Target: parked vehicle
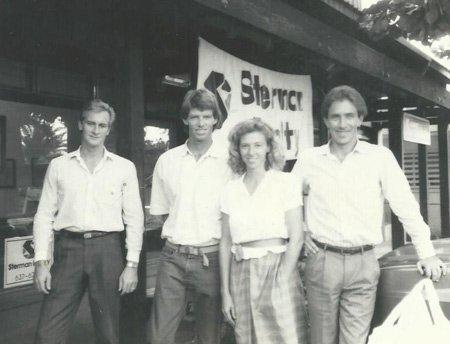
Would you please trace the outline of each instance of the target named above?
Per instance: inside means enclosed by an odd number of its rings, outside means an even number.
[[[413,246],[409,244],[392,251],[386,254],[379,259],[381,270],[373,325],[378,326],[387,316],[390,312],[403,298],[422,277],[417,271],[416,265],[418,258]],[[450,238],[444,239],[433,240],[437,255],[446,264],[448,272],[446,276],[443,276],[439,282],[435,283],[435,287],[439,297],[441,306],[446,316],[450,319]]]

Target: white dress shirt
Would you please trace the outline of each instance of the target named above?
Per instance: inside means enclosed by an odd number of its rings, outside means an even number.
[[[214,141],[211,146],[198,161],[190,151],[186,143],[161,154],[154,169],[150,206],[150,213],[154,215],[170,214],[163,225],[162,236],[175,244],[199,246],[204,246],[218,243],[221,236],[221,226],[220,195],[223,187],[233,174],[227,164],[227,156]]]
[[[274,170],[270,170],[265,173],[265,176],[252,194],[249,193],[243,181],[245,174],[239,178],[228,182],[222,194],[221,201],[221,208],[222,212],[229,215],[230,228],[230,232],[233,244],[238,244],[252,241],[276,238],[289,238],[288,231],[285,221],[285,215],[286,211],[299,207],[302,203],[302,197],[300,183],[295,181],[291,174]]]
[[[52,160],[47,170],[43,186],[42,194],[34,221],[35,261],[49,259],[53,230],[68,229],[75,232],[96,231],[122,231],[126,227],[127,260],[138,262],[141,249],[144,226],[143,212],[135,166],[132,162],[110,152],[105,149],[103,158],[96,167],[93,173],[90,172],[82,158],[79,149],[75,151],[59,157]]]
[[[384,199],[388,200],[390,206],[399,219],[410,236],[420,258],[426,258],[435,254],[430,238],[430,230],[423,220],[419,208],[405,176],[391,151],[385,147],[371,144],[363,141],[358,141],[353,151],[341,162],[330,151],[329,144],[309,149],[301,153],[295,165],[292,173],[302,182],[303,191],[308,194],[306,201],[306,220],[308,229],[316,240],[333,245],[348,247],[369,244],[378,244],[382,242],[382,224]]]

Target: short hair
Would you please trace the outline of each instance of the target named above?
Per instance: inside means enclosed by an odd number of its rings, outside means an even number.
[[[219,107],[216,97],[213,93],[205,89],[199,89],[195,90],[189,90],[186,94],[183,100],[180,111],[183,119],[186,119],[189,113],[193,109],[197,109],[201,111],[211,110],[215,119],[217,119],[217,123],[214,125],[214,129],[220,128],[222,124],[222,114]]]
[[[241,157],[239,148],[241,139],[243,135],[254,132],[259,132],[263,134],[269,147],[269,151],[266,157],[265,169],[268,170],[271,168],[279,170],[283,169],[285,162],[284,152],[275,135],[275,131],[267,124],[259,118],[254,118],[240,122],[232,128],[228,137],[230,143],[229,148],[229,156],[228,163],[234,173],[236,173],[240,175],[246,172],[246,166]]]
[[[84,119],[87,113],[92,112],[97,113],[105,111],[109,113],[110,119],[109,124],[112,125],[115,120],[116,115],[114,110],[113,107],[99,99],[94,99],[87,102],[82,109],[80,116],[80,121],[81,123]]]
[[[327,118],[329,109],[333,103],[337,101],[348,100],[354,105],[357,110],[358,116],[364,118],[368,112],[366,103],[364,99],[360,93],[355,89],[346,85],[342,85],[332,88],[326,95],[322,103],[321,112],[322,118]]]

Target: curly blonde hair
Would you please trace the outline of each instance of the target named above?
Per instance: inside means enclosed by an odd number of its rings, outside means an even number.
[[[233,127],[228,137],[230,143],[229,150],[229,156],[228,163],[234,173],[241,175],[246,172],[246,166],[242,159],[239,148],[241,139],[243,135],[254,132],[259,132],[263,134],[269,147],[269,152],[267,153],[265,167],[266,170],[273,169],[282,170],[285,163],[285,158],[283,150],[276,137],[273,129],[259,118],[254,118],[240,122]]]

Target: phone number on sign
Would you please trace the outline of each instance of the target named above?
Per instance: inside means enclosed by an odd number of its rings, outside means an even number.
[[[19,282],[28,280],[32,280],[34,276],[34,272],[30,272],[28,273],[24,273],[18,274],[14,276],[14,280],[15,282]]]

